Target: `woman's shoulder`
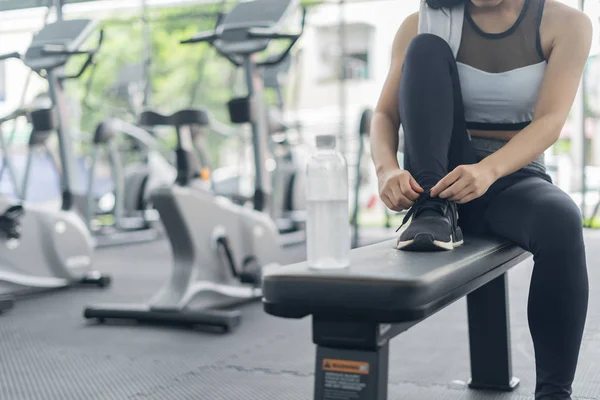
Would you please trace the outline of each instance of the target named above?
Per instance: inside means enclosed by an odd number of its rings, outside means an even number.
[[[592,24],[590,18],[584,13],[557,0],[546,0],[540,30],[542,41],[542,46],[547,57],[549,57],[555,47],[559,43],[568,43],[568,46],[587,46],[592,34]]]
[[[419,13],[415,12],[404,19],[397,31],[394,38],[392,46],[392,52],[393,56],[399,55],[403,55],[408,47],[409,43],[418,33],[419,17]]]
[[[589,17],[585,13],[558,0],[546,0],[543,15],[542,23],[553,30],[559,31],[563,29],[569,29],[580,24],[588,24],[591,22]]]
[[[401,25],[399,29],[399,30],[410,33],[416,35],[418,31],[419,23],[419,13],[418,11],[411,14],[407,17],[405,19]]]
[[[414,29],[418,29],[419,19],[419,11],[418,11],[411,14],[406,17],[402,24]]]
[[[419,12],[414,12],[405,18],[398,29],[396,36],[396,40],[401,39],[412,38],[418,34],[419,20]]]

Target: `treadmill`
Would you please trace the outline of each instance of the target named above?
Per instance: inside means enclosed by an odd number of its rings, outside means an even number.
[[[306,214],[304,210],[285,211],[279,206],[285,203],[285,190],[274,188],[272,174],[267,168],[267,160],[270,136],[266,105],[264,99],[263,88],[266,82],[264,70],[283,68],[290,58],[290,52],[303,33],[305,22],[305,11],[302,17],[300,33],[282,33],[284,24],[289,20],[289,16],[298,9],[299,2],[295,0],[255,0],[238,4],[218,25],[214,31],[203,32],[187,40],[182,41],[182,44],[207,43],[234,65],[244,70],[247,92],[245,96],[231,99],[227,104],[231,122],[235,124],[250,124],[255,174],[254,185],[254,193],[252,201],[254,209],[269,214],[279,229],[283,246],[294,246],[305,241],[305,224]],[[263,53],[273,41],[284,41],[288,42],[284,50],[276,54],[272,54],[259,61],[257,55]]]
[[[256,174],[253,206],[258,212],[240,217],[242,206],[237,213],[229,211],[209,189],[194,191],[191,187],[197,167],[196,157],[190,148],[192,139],[191,126],[207,127],[209,120],[207,113],[201,110],[182,110],[168,116],[149,111],[144,112],[140,117],[144,126],[175,126],[178,135],[177,154],[178,177],[174,186],[157,190],[153,197],[160,213],[173,250],[173,265],[170,279],[148,302],[139,304],[100,304],[85,307],[84,318],[105,322],[123,319],[156,324],[195,326],[206,326],[228,332],[234,329],[241,321],[240,310],[232,310],[236,305],[262,299],[260,271],[265,265],[284,264],[306,260],[304,231],[278,235],[275,229],[263,231],[256,242],[249,233],[253,228],[261,231],[270,209],[270,179],[265,164],[265,153],[268,137],[262,106],[260,84],[255,85],[257,65],[265,65],[270,61],[256,62],[254,55],[265,50],[272,39],[289,40],[288,47],[270,62],[277,63],[285,59],[301,34],[281,34],[280,21],[297,6],[297,2],[284,0],[256,0],[236,5],[220,22],[214,31],[203,33],[182,43],[209,42],[220,53],[236,65],[245,67],[249,92],[248,96],[231,100],[229,105],[232,122],[251,124]],[[193,220],[194,212],[185,212],[181,210],[203,209],[204,219]],[[233,240],[226,236],[207,239],[218,235],[219,229],[227,229]],[[226,218],[227,228],[219,227],[219,218]],[[272,250],[275,254],[264,258],[260,255]],[[204,246],[212,246],[216,248],[203,252]],[[204,229],[203,224],[217,229]],[[240,223],[242,217],[250,218]]]

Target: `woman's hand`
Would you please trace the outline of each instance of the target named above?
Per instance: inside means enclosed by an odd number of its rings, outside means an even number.
[[[457,167],[436,184],[429,193],[433,197],[439,196],[441,198],[448,199],[459,204],[467,203],[482,196],[496,180],[492,169],[480,163],[468,165],[461,165]]]
[[[380,197],[389,209],[398,212],[404,210],[409,209],[424,191],[408,171],[399,169],[394,169],[390,171],[383,173],[378,176],[379,193]]]

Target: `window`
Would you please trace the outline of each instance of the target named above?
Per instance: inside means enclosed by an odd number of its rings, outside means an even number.
[[[363,23],[353,23],[345,25],[345,42],[346,54],[342,61],[339,26],[330,26],[318,28],[317,34],[318,46],[319,71],[318,80],[323,81],[332,81],[341,79],[343,77],[350,80],[364,80],[371,79],[370,57],[372,38],[374,30],[373,26]]]

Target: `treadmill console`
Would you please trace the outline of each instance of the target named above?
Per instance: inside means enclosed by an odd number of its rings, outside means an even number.
[[[298,3],[296,0],[253,0],[253,1],[238,3],[223,19],[217,29],[219,39],[215,41],[214,45],[220,52],[233,55],[241,55],[257,53],[266,49],[271,40],[262,38],[249,38],[248,32],[252,29],[260,28],[271,29],[277,29],[286,19],[291,12],[297,9]]]
[[[40,71],[53,69],[63,66],[90,36],[96,29],[98,25],[97,21],[85,19],[70,20],[58,21],[47,25],[34,36],[30,45],[23,59],[24,63],[33,70],[39,73]]]

